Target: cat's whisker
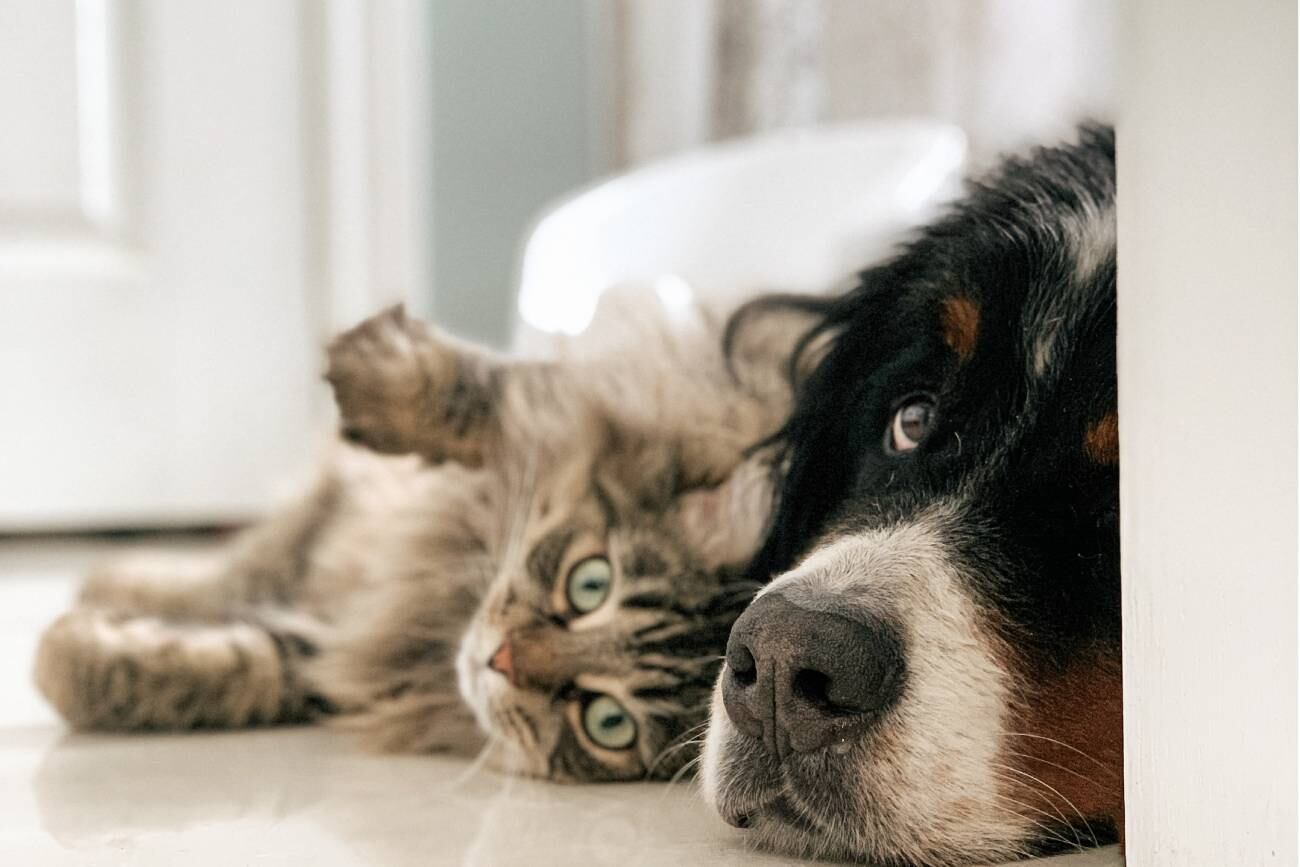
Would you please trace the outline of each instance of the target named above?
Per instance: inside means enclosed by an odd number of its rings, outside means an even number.
[[[688,772],[692,772],[702,761],[702,755],[697,755],[683,765],[674,774],[667,783],[665,793],[678,783]]]
[[[503,730],[507,737],[526,747],[529,745],[523,734],[516,718],[509,711],[493,712],[492,719],[498,729]]]
[[[502,739],[497,735],[489,733],[487,741],[467,767],[450,783],[450,789],[457,789],[477,776],[483,769],[493,754],[502,745]]]
[[[670,741],[654,758],[646,772],[646,777],[652,777],[655,771],[667,758],[693,746],[697,746],[703,742],[703,733],[707,726],[707,719],[687,730]]]

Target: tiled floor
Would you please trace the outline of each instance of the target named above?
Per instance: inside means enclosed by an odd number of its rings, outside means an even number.
[[[32,653],[38,631],[66,605],[85,563],[106,553],[104,543],[0,541],[0,864],[7,865],[296,865],[530,865],[715,865],[786,864],[789,860],[754,853],[745,846],[743,833],[729,829],[698,800],[690,783],[567,787],[503,778],[460,761],[418,757],[378,757],[357,751],[344,734],[308,729],[177,736],[112,737],[67,733],[29,684]],[[1116,867],[1122,859],[1111,849],[1051,861],[1054,867]]]

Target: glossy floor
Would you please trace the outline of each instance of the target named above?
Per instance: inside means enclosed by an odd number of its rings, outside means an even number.
[[[790,860],[756,853],[746,847],[743,833],[726,827],[700,802],[689,782],[674,785],[560,786],[503,778],[460,761],[422,757],[379,757],[357,751],[346,735],[317,729],[271,730],[223,734],[118,737],[67,733],[28,683],[32,652],[38,631],[70,601],[78,574],[89,559],[104,555],[104,544],[0,542],[0,865],[313,865],[530,865],[712,865],[787,864]],[[1122,862],[1113,849],[1050,861],[1054,867],[1112,867]]]

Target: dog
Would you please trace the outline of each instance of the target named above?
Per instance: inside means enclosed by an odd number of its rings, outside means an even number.
[[[767,584],[733,626],[713,699],[701,774],[705,797],[723,818],[761,845],[794,854],[910,865],[983,862],[1112,842],[1122,835],[1123,790],[1115,289],[1115,170],[1113,129],[1092,123],[1079,128],[1078,141],[1007,160],[891,259],[866,271],[848,292],[816,301],[775,297],[754,303],[757,310],[796,306],[819,316],[792,361],[807,367],[791,414],[772,442],[780,453],[776,507],[751,575]]]

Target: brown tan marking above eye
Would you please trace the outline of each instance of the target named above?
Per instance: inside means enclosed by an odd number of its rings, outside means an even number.
[[[1084,435],[1083,449],[1087,457],[1095,463],[1103,465],[1117,465],[1119,461],[1118,418],[1116,411],[1111,411],[1088,427]]]
[[[944,341],[958,356],[963,362],[969,359],[973,353],[978,339],[980,320],[979,308],[973,300],[964,295],[948,297],[942,303],[941,321]]]

